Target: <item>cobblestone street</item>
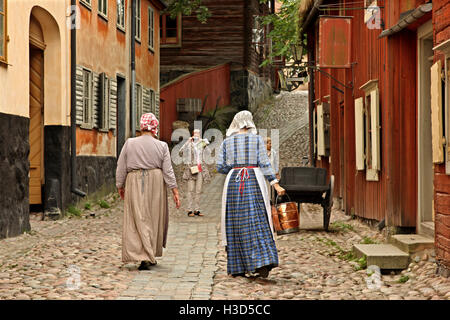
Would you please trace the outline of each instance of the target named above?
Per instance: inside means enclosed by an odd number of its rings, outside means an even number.
[[[385,238],[377,229],[349,216],[336,208],[332,211],[330,232],[322,231],[322,212],[320,206],[303,204],[300,211],[301,232],[276,237],[276,243],[279,253],[279,267],[274,269],[267,279],[247,277],[230,277],[226,271],[226,253],[220,242],[220,212],[224,175],[214,174],[212,181],[204,186],[201,202],[204,217],[188,217],[186,213],[186,183],[179,178],[182,207],[177,211],[169,198],[170,213],[168,242],[162,258],[158,258],[158,264],[147,271],[137,271],[138,264],[122,264],[121,251],[123,204],[115,193],[103,199],[111,208],[101,208],[97,200],[90,209],[81,210],[80,214],[69,216],[57,221],[42,221],[36,217],[31,221],[32,231],[21,236],[0,240],[0,299],[169,299],[223,300],[232,299],[399,299],[411,300],[424,299],[450,299],[450,280],[435,274],[436,264],[433,252],[414,257],[408,268],[400,272],[382,274],[379,282],[374,286],[368,285],[370,277],[362,262],[354,259],[351,249],[354,243],[383,243]],[[280,166],[297,165],[307,146],[307,140],[303,139],[306,130],[300,123],[308,113],[296,120],[294,111],[299,108],[299,104],[306,103],[306,97],[302,92],[291,95],[281,95],[275,99],[275,103],[283,104],[282,113],[277,114],[277,107],[273,105],[263,109],[266,116],[256,113],[256,119],[260,118],[258,126],[262,128],[275,128],[279,125],[289,137],[280,142]],[[177,177],[181,177],[181,167],[174,167]],[[291,130],[289,123],[296,123],[297,131]],[[283,119],[287,125],[278,124]],[[215,172],[212,165],[210,171]]]
[[[107,198],[113,204],[110,209],[97,208],[95,218],[90,217],[89,212],[84,213],[88,218],[68,218],[58,221],[33,221],[31,233],[0,241],[0,299],[215,299],[450,299],[450,280],[434,274],[436,267],[433,256],[424,256],[410,264],[409,268],[401,273],[382,275],[380,288],[369,289],[366,282],[368,278],[366,270],[358,270],[358,263],[349,261],[344,257],[353,244],[366,241],[381,242],[384,238],[377,230],[336,210],[332,214],[331,232],[320,231],[321,211],[314,206],[302,205],[301,224],[302,229],[299,233],[278,236],[276,241],[279,252],[280,266],[274,269],[267,279],[234,277],[226,275],[226,254],[219,242],[220,202],[224,176],[216,175],[203,194],[205,217],[187,217],[183,208],[178,211],[171,206],[168,246],[158,264],[148,271],[137,271],[137,264],[121,264],[121,235],[122,203],[114,195]],[[80,287],[75,286],[78,274],[75,268],[79,268]]]

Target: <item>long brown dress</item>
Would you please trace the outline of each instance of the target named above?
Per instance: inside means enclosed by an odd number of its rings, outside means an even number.
[[[131,138],[126,141],[119,157],[116,174],[116,184],[118,188],[125,187],[125,196],[122,245],[122,262],[149,261],[154,264],[157,257],[162,256],[163,247],[166,246],[169,216],[167,198],[167,187],[172,188],[177,187],[176,179],[172,167],[169,149],[167,143],[158,140],[149,135],[143,135],[136,138]]]

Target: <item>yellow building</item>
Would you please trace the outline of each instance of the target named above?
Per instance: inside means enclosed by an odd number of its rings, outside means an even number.
[[[61,134],[64,130],[69,132],[70,116],[70,30],[67,26],[66,14],[70,4],[70,0],[0,0],[0,177],[5,188],[0,197],[0,238],[16,235],[30,228],[28,219],[30,204],[42,204],[44,179],[53,171],[60,171],[64,168],[54,168],[50,163],[54,153],[61,157],[63,147],[56,141],[50,141],[61,137],[53,137],[48,128],[57,128]]]

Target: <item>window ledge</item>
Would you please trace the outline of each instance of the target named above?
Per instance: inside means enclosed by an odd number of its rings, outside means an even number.
[[[100,12],[98,12],[98,16],[100,17],[107,22],[108,22],[108,17],[102,13]]]
[[[153,55],[155,52],[154,48],[153,48],[149,46],[148,49]]]
[[[80,127],[82,129],[88,130],[92,130],[93,129],[93,125],[91,124],[81,124]]]
[[[78,1],[86,8],[91,11],[92,9],[91,5],[90,5],[82,0]]]
[[[109,133],[109,129],[106,128],[102,128],[97,130],[100,132],[105,133]]]
[[[183,46],[179,43],[177,44],[160,44],[160,47],[163,48],[180,48]]]
[[[122,26],[118,24],[116,25],[118,30],[124,33],[126,33],[125,27]]]

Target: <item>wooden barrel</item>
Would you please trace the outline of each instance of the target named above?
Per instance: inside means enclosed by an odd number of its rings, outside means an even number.
[[[285,234],[297,232],[299,231],[299,214],[297,204],[296,202],[288,202],[277,205],[278,217],[279,223],[281,230],[277,230],[277,234]]]

